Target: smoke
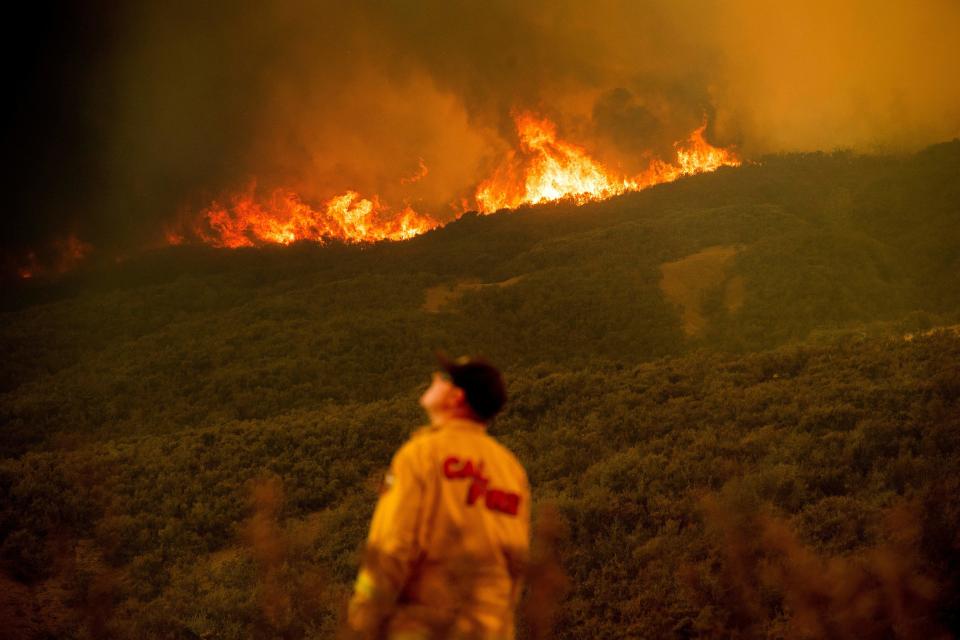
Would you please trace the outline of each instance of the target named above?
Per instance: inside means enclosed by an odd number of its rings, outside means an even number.
[[[183,4],[145,0],[97,10],[95,20],[79,7],[51,28],[39,16],[27,26],[38,33],[18,87],[26,93],[14,141],[28,150],[13,183],[15,232],[5,237],[4,251],[20,251],[72,233],[102,252],[128,251],[160,241],[164,222],[254,180],[263,191],[285,186],[314,204],[349,189],[448,220],[516,141],[511,114],[528,109],[556,120],[562,134],[610,165],[632,172],[654,157],[669,157],[673,145],[706,120],[708,141],[721,146],[735,144],[745,157],[770,152],[850,147],[861,150],[907,150],[960,135],[960,85],[952,78],[960,55],[960,6],[952,0],[898,3],[812,1],[768,4],[757,0],[654,2],[397,2],[319,3],[296,0],[279,3],[232,2]],[[32,69],[48,70],[43,90],[37,90]]]
[[[716,96],[726,126],[738,130],[746,147],[760,152],[844,148],[868,150],[907,149],[960,136],[960,86],[952,78],[960,53],[960,5],[950,0],[930,0],[918,3],[827,2],[820,1],[774,5],[758,2],[733,3],[721,18],[719,47],[726,57]]]

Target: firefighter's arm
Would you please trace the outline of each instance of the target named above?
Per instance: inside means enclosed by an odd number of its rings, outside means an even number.
[[[349,607],[348,620],[351,628],[358,631],[374,631],[390,613],[420,553],[417,541],[417,532],[423,498],[423,486],[422,475],[417,468],[413,450],[408,444],[396,454],[384,479],[380,497],[374,513],[366,548]]]

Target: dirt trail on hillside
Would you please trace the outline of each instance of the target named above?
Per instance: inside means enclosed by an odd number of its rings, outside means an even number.
[[[745,284],[741,276],[728,277],[728,271],[734,259],[743,247],[728,245],[719,245],[707,248],[676,261],[664,263],[660,266],[661,272],[660,287],[666,297],[680,307],[683,328],[688,337],[694,337],[702,334],[707,324],[702,309],[705,294],[719,286],[724,285],[723,297],[725,309],[734,314],[743,304]]]
[[[481,290],[487,288],[501,288],[511,286],[522,280],[524,276],[520,275],[500,282],[484,283],[473,280],[463,280],[451,285],[439,285],[426,290],[425,300],[421,308],[428,313],[439,313],[445,308],[459,300],[463,295],[469,291]]]

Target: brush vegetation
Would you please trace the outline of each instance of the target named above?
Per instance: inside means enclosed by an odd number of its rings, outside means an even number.
[[[484,354],[506,370],[512,400],[492,429],[528,468],[541,525],[540,556],[558,560],[533,572],[522,637],[546,637],[551,621],[557,638],[858,637],[931,637],[957,633],[960,499],[960,335],[952,328],[960,322],[960,143],[952,142],[905,157],[863,157],[845,153],[779,156],[582,207],[561,203],[485,217],[471,216],[408,242],[367,246],[313,245],[228,251],[183,246],[5,292],[0,327],[5,366],[0,375],[0,617],[21,637],[222,638],[331,638],[356,568],[379,478],[392,453],[422,419],[415,402],[432,369],[432,349]]]

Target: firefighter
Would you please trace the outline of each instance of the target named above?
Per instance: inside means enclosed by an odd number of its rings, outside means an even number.
[[[510,640],[514,637],[514,615],[529,545],[530,495],[526,472],[513,454],[486,432],[489,423],[505,404],[506,394],[500,372],[485,360],[468,358],[453,360],[440,356],[440,368],[419,401],[429,419],[429,425],[418,430],[396,453],[385,476],[369,532],[366,549],[348,611],[348,625],[357,637],[420,640],[439,638]]]

